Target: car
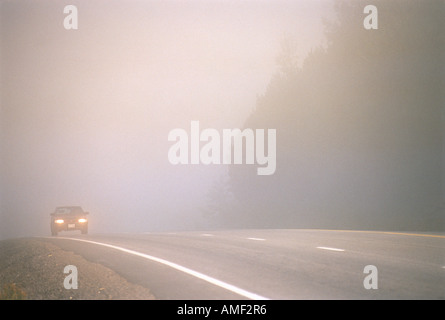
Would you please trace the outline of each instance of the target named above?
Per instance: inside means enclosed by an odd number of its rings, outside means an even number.
[[[51,218],[51,236],[57,236],[59,231],[67,231],[80,230],[82,234],[88,234],[88,220],[87,216],[89,213],[84,211],[81,206],[65,206],[63,207],[56,207],[55,211],[50,214]]]

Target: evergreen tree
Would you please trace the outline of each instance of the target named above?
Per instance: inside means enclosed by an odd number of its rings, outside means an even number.
[[[299,70],[294,60],[286,61],[286,57],[294,58],[286,46],[280,57],[281,69],[271,81],[266,93],[258,99],[257,107],[245,123],[246,128],[277,128],[277,170],[273,176],[257,176],[254,166],[230,166],[230,187],[238,203],[240,227],[310,227],[426,230],[443,228],[442,182],[443,162],[442,154],[443,142],[443,69],[445,65],[443,50],[443,1],[373,1],[378,10],[378,30],[367,30],[363,27],[365,0],[336,2],[337,21],[326,23],[327,48],[314,48]]]

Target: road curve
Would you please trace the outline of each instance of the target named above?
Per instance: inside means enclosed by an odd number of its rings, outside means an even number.
[[[91,261],[99,263],[113,270],[131,282],[148,288],[159,299],[213,299],[217,300],[232,299],[271,299],[275,300],[316,299],[445,299],[445,235],[390,232],[290,229],[278,230],[243,230],[165,233],[75,235],[65,233],[58,237],[44,239],[64,249],[72,251]]]

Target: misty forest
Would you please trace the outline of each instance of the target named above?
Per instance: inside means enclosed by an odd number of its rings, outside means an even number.
[[[276,59],[280,70],[271,80],[266,93],[258,98],[256,108],[244,123],[246,128],[277,128],[277,170],[274,175],[265,177],[257,176],[253,167],[239,165],[229,167],[229,179],[217,182],[209,194],[210,203],[205,214],[211,220],[216,219],[232,227],[315,228],[334,228],[384,230],[443,230],[445,217],[443,181],[444,175],[444,53],[443,21],[440,17],[443,12],[443,1],[378,1],[380,29],[376,32],[361,27],[366,1],[339,1],[335,7],[338,21],[325,23],[327,46],[314,48],[300,67],[294,54],[292,41],[283,41],[282,52]]]

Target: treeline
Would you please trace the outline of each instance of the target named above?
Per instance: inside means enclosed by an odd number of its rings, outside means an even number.
[[[444,77],[444,3],[440,1],[394,0],[372,1],[378,10],[378,30],[367,30],[362,26],[366,14],[362,12],[368,1],[338,1],[335,6],[337,20],[325,23],[326,46],[313,49],[301,65],[295,63],[291,46],[285,46],[279,60],[279,69],[271,81],[267,90],[258,100],[256,108],[245,123],[245,128],[275,128],[277,133],[277,162],[275,175],[258,177],[255,165],[233,165],[229,167],[229,179],[221,182],[211,191],[205,217],[214,223],[225,227],[312,228],[337,228],[415,230],[444,230],[443,166],[445,161],[442,157],[443,139]]]

